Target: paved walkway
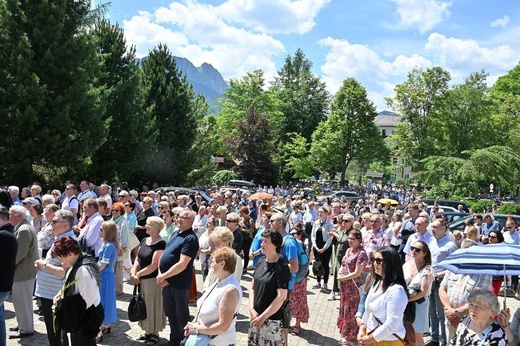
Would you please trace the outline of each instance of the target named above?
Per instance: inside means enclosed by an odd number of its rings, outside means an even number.
[[[308,301],[310,312],[309,323],[305,324],[299,337],[289,335],[289,345],[293,346],[314,345],[338,345],[339,335],[336,326],[336,320],[338,316],[339,301],[327,301],[328,295],[310,287],[315,284],[315,279],[309,278],[308,283]],[[132,295],[133,285],[124,283],[124,294],[118,297],[117,302],[118,315],[120,320],[112,326],[111,334],[106,335],[104,341],[99,345],[144,345],[143,341],[135,341],[142,332],[137,323],[128,321],[126,310]],[[247,346],[247,331],[249,324],[248,301],[248,290],[251,280],[251,269],[248,274],[244,275],[241,282],[244,296],[237,323],[237,346]],[[7,340],[7,345],[22,345],[33,346],[48,345],[43,318],[35,315],[35,332],[33,336],[17,340]],[[9,299],[5,304],[7,328],[16,326],[16,320],[12,304]],[[513,313],[520,306],[520,302],[512,298],[507,298],[507,304]],[[169,333],[169,325],[160,334],[161,339],[158,345],[166,343]],[[190,306],[190,314],[195,317],[196,311],[195,306]],[[198,287],[201,287],[201,276],[197,274]],[[500,298],[501,305],[504,298]]]

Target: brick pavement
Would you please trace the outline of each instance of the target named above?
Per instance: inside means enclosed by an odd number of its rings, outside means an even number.
[[[299,337],[289,335],[289,345],[293,346],[314,345],[338,345],[339,335],[336,326],[336,320],[338,316],[339,301],[327,301],[328,295],[310,287],[316,282],[311,277],[308,281],[308,302],[310,310],[310,318],[308,323],[304,325]],[[137,323],[128,321],[126,311],[128,303],[131,298],[133,286],[125,283],[124,288],[124,294],[118,297],[117,302],[119,321],[112,325],[111,334],[106,335],[104,341],[99,345],[121,345],[125,346],[144,345],[143,341],[135,341],[142,332]],[[244,295],[237,323],[237,346],[247,346],[247,331],[249,323],[248,302],[248,290],[251,280],[251,269],[248,274],[244,275],[241,282]],[[48,345],[43,318],[35,315],[35,332],[33,336],[17,340],[7,340],[7,345],[20,345],[33,346]],[[6,320],[7,328],[16,326],[16,321],[12,304],[10,299],[5,302]],[[520,302],[512,298],[508,298],[507,303],[513,313],[519,307]],[[169,332],[169,325],[160,334],[161,339],[158,345],[166,343]],[[190,312],[193,317],[196,313],[196,306],[190,306]],[[197,273],[197,280],[200,288],[201,276]],[[500,298],[501,305],[504,298]]]

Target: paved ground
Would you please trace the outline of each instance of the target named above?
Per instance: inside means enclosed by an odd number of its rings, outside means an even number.
[[[305,324],[299,337],[289,336],[289,344],[293,346],[314,345],[338,345],[339,336],[336,326],[336,321],[338,314],[339,301],[327,301],[328,294],[310,288],[316,281],[310,277],[308,281],[308,302],[311,314],[309,323]],[[133,286],[125,283],[124,294],[118,297],[117,303],[119,322],[113,325],[111,334],[107,335],[101,345],[143,345],[143,342],[136,340],[142,332],[137,323],[128,321],[126,311],[132,292]],[[251,280],[251,270],[248,274],[244,275],[241,282],[244,293],[244,297],[238,318],[237,325],[238,334],[237,339],[237,346],[247,346],[247,331],[249,323],[248,302],[248,290]],[[35,315],[35,335],[19,340],[7,340],[7,345],[29,345],[33,346],[48,345],[43,318]],[[9,299],[5,304],[7,328],[16,326],[16,320],[12,304]],[[520,306],[520,302],[512,298],[507,298],[507,304],[513,313]],[[158,345],[166,343],[169,332],[169,325],[160,333],[161,339]],[[196,308],[191,305],[190,310],[192,316],[196,315]],[[201,277],[197,273],[197,281],[201,283]],[[502,304],[503,298],[499,300]]]

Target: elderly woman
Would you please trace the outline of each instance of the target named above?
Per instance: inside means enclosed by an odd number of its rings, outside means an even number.
[[[43,214],[48,223],[40,231],[37,235],[38,242],[38,246],[42,251],[41,258],[46,258],[47,252],[52,246],[55,240],[55,237],[53,233],[52,222],[51,222],[55,215],[56,211],[60,210],[58,206],[54,204],[50,204],[44,208]]]
[[[131,277],[136,285],[141,284],[141,292],[147,308],[147,318],[139,322],[139,326],[146,332],[138,339],[144,340],[147,345],[152,345],[159,341],[159,333],[166,325],[166,318],[163,307],[162,291],[156,280],[159,260],[165,248],[166,243],[158,233],[164,228],[164,221],[158,217],[153,216],[148,218],[146,225],[148,237],[144,238],[141,242],[135,262],[131,270]]]
[[[61,192],[59,190],[55,189],[56,190],[52,190],[51,195],[53,196],[54,200],[54,204],[61,206]]]
[[[176,213],[172,210],[168,210],[162,214],[162,217],[164,221],[164,228],[160,231],[160,235],[162,239],[166,242],[168,241],[171,235],[175,230],[176,226],[175,227],[175,222],[177,218],[178,213]]]
[[[37,234],[40,232],[47,223],[47,220],[44,218],[43,213],[43,206],[40,204],[35,204],[30,206],[29,210],[30,214],[32,217],[31,223],[33,226]]]
[[[327,293],[328,287],[327,287],[330,269],[329,264],[332,253],[332,241],[333,223],[328,218],[329,211],[328,207],[325,206],[318,209],[318,219],[314,222],[311,234],[312,247],[315,261],[320,261],[324,269],[323,282],[324,282],[322,287],[321,282],[322,276],[316,276],[317,282],[312,288],[317,289],[321,288],[323,292]]]
[[[283,314],[283,310],[282,306],[287,299],[289,282],[291,277],[287,261],[280,254],[283,240],[281,234],[275,230],[267,230],[262,232],[263,238],[262,245],[262,249],[266,257],[259,260],[258,265],[255,269],[249,295],[249,308],[251,320],[248,335],[248,345],[252,346],[269,345],[285,345],[284,335]]]
[[[404,339],[406,331],[403,322],[403,316],[408,300],[407,288],[402,268],[401,260],[397,252],[390,247],[382,247],[375,250],[373,259],[374,273],[374,278],[365,301],[365,310],[359,330],[357,341],[362,345],[371,344],[391,346],[402,346],[402,342],[398,338]]]
[[[210,239],[213,244],[215,250],[220,248],[227,247],[231,248],[232,243],[234,238],[232,232],[226,227],[222,227],[220,226],[215,228],[210,236]],[[242,260],[236,253],[236,264],[234,274],[238,282],[242,275],[242,271],[243,267]],[[217,280],[210,272],[205,283],[205,287],[208,288]]]
[[[407,262],[403,265],[403,269],[405,280],[407,284],[409,296],[409,303],[415,303],[415,318],[413,324],[416,334],[416,345],[420,346],[424,345],[423,334],[427,332],[429,328],[429,298],[433,277],[431,274],[431,253],[427,244],[423,241],[415,241],[410,247],[411,255],[411,260]]]
[[[128,254],[131,249],[128,248],[129,244],[130,229],[128,223],[127,219],[125,217],[125,209],[124,204],[120,202],[115,202],[110,208],[112,219],[117,225],[118,237],[119,250],[115,268],[116,280],[116,295],[119,295],[123,293],[123,277],[124,279],[123,261],[128,255]]]
[[[208,216],[206,224],[206,231],[200,236],[199,241],[199,259],[201,266],[201,273],[204,282],[208,275],[211,262],[211,254],[213,250],[213,245],[210,240],[212,232],[218,223],[218,220],[212,216]]]
[[[160,201],[158,205],[158,209],[159,215],[158,215],[159,217],[163,216],[166,212],[166,211],[170,210],[170,203],[167,201]]]
[[[469,307],[469,315],[462,319],[458,326],[455,337],[450,341],[450,345],[465,346],[478,346],[482,345],[497,346],[503,346],[508,345],[508,335],[499,322],[495,321],[495,317],[498,313],[500,309],[499,303],[497,298],[492,291],[483,289],[475,289],[469,293],[467,300]]]
[[[103,308],[101,301],[99,287],[100,276],[98,267],[95,261],[90,255],[86,255],[82,253],[80,245],[76,240],[69,236],[65,236],[54,243],[52,254],[57,258],[64,268],[71,268],[67,272],[63,288],[54,299],[57,304],[55,315],[57,322],[63,330],[70,333],[71,346],[96,346],[95,338],[103,319]]]
[[[146,222],[148,218],[155,215],[152,207],[153,199],[150,197],[144,197],[142,203],[143,208],[137,216],[137,224],[135,228],[135,233],[137,237],[140,242],[146,237],[148,236],[146,232]]]
[[[212,254],[211,274],[218,279],[216,283],[204,293],[202,297],[197,301],[198,312],[198,316],[196,320],[187,324],[185,328],[185,335],[190,335],[189,338],[204,338],[209,340],[209,346],[223,346],[234,345],[236,342],[236,319],[240,306],[242,295],[241,285],[233,274],[235,270],[236,260],[236,255],[231,248],[225,247],[217,250]]]

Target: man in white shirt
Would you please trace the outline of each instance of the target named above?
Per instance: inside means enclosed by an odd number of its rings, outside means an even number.
[[[103,244],[103,240],[100,235],[101,226],[104,221],[103,217],[98,213],[99,206],[95,199],[91,198],[87,198],[83,204],[83,212],[87,218],[87,222],[85,226],[80,230],[80,234],[78,240],[84,252],[90,253],[96,258],[100,249]]]
[[[81,192],[77,195],[78,201],[82,201],[84,199],[88,197],[95,198],[97,198],[93,192],[89,190],[90,184],[86,180],[82,180],[84,181],[81,181],[80,186]]]
[[[417,241],[423,241],[428,245],[433,235],[428,230],[429,223],[427,218],[422,217],[418,217],[415,222],[416,233],[410,235],[404,248],[404,252],[406,255],[406,261],[409,261],[411,257],[411,253],[410,246]]]

